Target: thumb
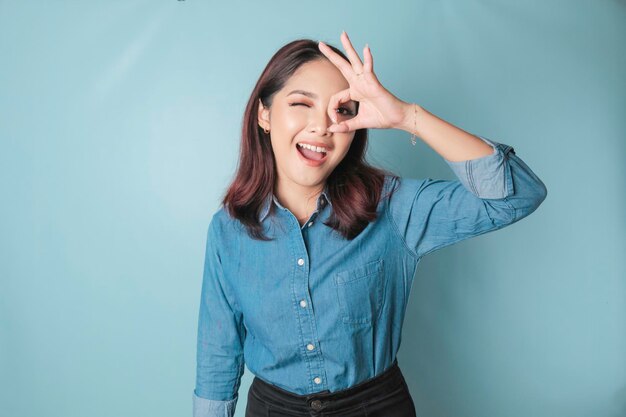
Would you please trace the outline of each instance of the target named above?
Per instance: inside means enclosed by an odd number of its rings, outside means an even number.
[[[333,124],[328,127],[328,131],[335,133],[345,133],[349,132],[354,131],[360,128],[360,125],[358,119],[358,115],[356,118],[344,121],[337,124]]]
[[[338,124],[333,124],[328,127],[328,131],[335,133],[344,133],[349,131],[349,127],[346,122],[342,122]]]

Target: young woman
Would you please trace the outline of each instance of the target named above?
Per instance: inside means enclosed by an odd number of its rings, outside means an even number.
[[[546,186],[515,153],[513,147],[471,134],[434,116],[419,105],[403,102],[383,87],[373,72],[373,56],[366,45],[361,61],[344,31],[340,37],[348,57],[335,47],[309,40],[297,40],[282,47],[270,60],[252,93],[245,111],[238,170],[217,212],[213,215],[208,230],[198,329],[196,388],[193,393],[194,417],[233,417],[245,363],[255,377],[248,393],[246,417],[275,416],[416,416],[414,405],[396,359],[406,307],[418,263],[424,255],[465,239],[505,227],[531,214],[547,196]],[[455,181],[402,178],[366,163],[367,128],[401,129],[418,136],[444,158],[459,179]]]

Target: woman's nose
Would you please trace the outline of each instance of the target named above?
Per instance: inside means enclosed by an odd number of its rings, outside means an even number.
[[[326,111],[325,110],[323,114],[317,112],[315,118],[311,124],[313,130],[323,133],[332,133],[328,131],[328,127],[334,123]]]

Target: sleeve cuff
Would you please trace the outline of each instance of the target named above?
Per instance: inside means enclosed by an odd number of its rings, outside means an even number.
[[[493,154],[474,159],[462,161],[450,161],[444,158],[446,162],[465,187],[467,189],[479,198],[490,199],[501,199],[513,194],[513,187],[509,164],[505,155],[510,151],[514,152],[514,148],[508,145],[499,143],[477,135],[482,140],[492,146],[494,150]]]
[[[193,392],[193,417],[233,417],[235,412],[236,405],[238,398],[238,394],[235,394],[234,398],[230,400],[210,400],[197,396],[195,389]]]

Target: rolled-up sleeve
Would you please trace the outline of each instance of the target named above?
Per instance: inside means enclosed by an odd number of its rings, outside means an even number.
[[[493,148],[493,153],[489,155],[475,159],[460,161],[454,161],[444,160],[466,188],[475,195],[480,198],[501,199],[513,193],[512,185],[509,180],[510,178],[510,172],[505,172],[508,168],[507,163],[508,152],[514,151],[512,147],[508,145],[503,145],[480,136],[477,136]]]
[[[243,345],[246,334],[241,314],[236,307],[226,282],[218,249],[219,245],[219,234],[217,230],[215,216],[208,227],[204,268],[198,320],[196,385],[192,395],[193,417],[232,417],[235,411],[239,388],[244,369]]]
[[[419,257],[468,238],[496,230],[516,222],[527,216],[537,209],[547,196],[547,188],[534,172],[517,156],[512,146],[477,136],[495,149],[492,154],[471,160],[459,161],[449,161],[444,159],[459,179],[452,180],[399,178],[400,183],[389,201],[389,214],[403,242],[412,255]]]
[[[193,392],[193,417],[209,417],[207,416],[216,417],[233,417],[236,409],[237,397],[229,401],[211,400],[199,397]]]

